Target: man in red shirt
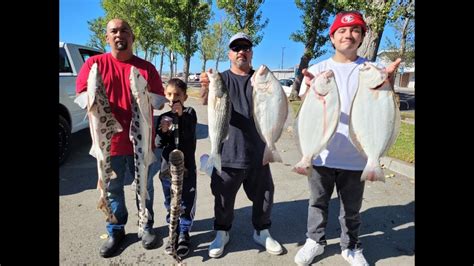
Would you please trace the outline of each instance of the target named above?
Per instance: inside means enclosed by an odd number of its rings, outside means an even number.
[[[118,177],[111,179],[108,189],[111,208],[118,221],[117,225],[107,222],[106,226],[109,237],[100,250],[100,256],[109,257],[114,254],[125,236],[125,226],[128,216],[124,195],[124,188],[126,172],[134,177],[134,170],[133,145],[129,137],[130,125],[132,117],[131,102],[131,93],[129,77],[132,66],[136,67],[148,83],[150,92],[164,97],[164,91],[160,76],[152,64],[134,55],[133,50],[134,35],[130,26],[127,22],[121,19],[113,19],[107,23],[106,39],[111,48],[111,52],[91,57],[84,64],[81,69],[76,82],[76,93],[79,94],[87,90],[87,80],[92,64],[97,63],[99,72],[102,76],[112,112],[124,130],[113,135],[110,152],[112,169]],[[153,230],[153,200],[154,196],[153,181],[153,176],[149,174],[147,188],[150,199],[145,202],[150,215],[142,240],[142,244],[147,250],[156,246],[158,239]],[[161,109],[163,104],[156,109]]]

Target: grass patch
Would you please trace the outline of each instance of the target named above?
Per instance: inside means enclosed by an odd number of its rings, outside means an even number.
[[[414,152],[415,154],[414,136],[415,132],[414,125],[402,122],[400,126],[400,132],[398,137],[395,143],[390,149],[387,154],[387,156],[395,158],[411,163],[415,163],[415,159]]]
[[[293,116],[296,118],[297,113],[302,103],[302,101],[291,101],[289,102],[292,110]]]
[[[188,87],[187,92],[186,92],[189,97],[200,98],[200,89],[198,88]]]
[[[415,119],[415,115],[414,112],[401,112],[401,119],[404,120],[408,118],[409,119]]]

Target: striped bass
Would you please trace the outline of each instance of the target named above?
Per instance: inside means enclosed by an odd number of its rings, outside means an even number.
[[[207,163],[207,167],[214,166],[220,175],[221,171],[221,143],[227,138],[231,113],[231,105],[228,91],[224,84],[220,75],[217,71],[212,73],[209,71],[207,73],[210,83],[209,82],[208,103],[208,126],[209,136],[211,143],[211,152]]]
[[[351,107],[350,118],[349,132],[351,140],[356,147],[367,157],[367,163],[362,173],[361,180],[380,181],[385,181],[385,177],[379,163],[379,159],[387,152],[398,136],[400,125],[400,112],[396,100],[396,96],[392,86],[387,79],[387,73],[383,70],[370,63],[366,62],[360,68],[358,88]]]
[[[100,196],[97,208],[103,211],[106,216],[106,221],[112,224],[118,223],[112,211],[108,194],[107,189],[112,178],[116,178],[116,174],[112,171],[110,153],[112,136],[116,133],[124,130],[112,113],[110,105],[102,78],[97,68],[97,63],[93,63],[88,76],[87,85],[87,91],[80,94],[74,101],[82,108],[87,108],[87,113],[89,120],[89,124],[92,142],[90,154],[97,159],[98,178],[97,189],[100,190]]]
[[[297,119],[297,131],[300,149],[302,154],[302,158],[294,167],[292,170],[300,174],[309,175],[312,168],[312,159],[325,149],[327,145],[334,135],[338,125],[341,111],[339,94],[334,75],[333,70],[328,70],[318,74],[312,81],[308,92],[299,111]]]
[[[263,157],[263,165],[264,165],[270,162],[283,162],[275,146],[282,133],[284,125],[288,115],[288,101],[285,93],[280,83],[266,65],[261,65],[257,71],[252,75],[253,93],[253,116],[257,131],[261,138],[266,144],[266,145]]]
[[[130,139],[133,144],[135,169],[135,180],[138,203],[138,214],[139,218],[138,225],[138,237],[141,238],[149,218],[149,212],[146,208],[146,200],[150,198],[147,191],[148,175],[149,165],[155,161],[156,159],[152,149],[153,138],[152,134],[152,130],[153,113],[151,99],[148,90],[147,82],[143,76],[139,73],[138,69],[132,66],[130,73],[131,102],[132,112],[132,117],[129,135]]]

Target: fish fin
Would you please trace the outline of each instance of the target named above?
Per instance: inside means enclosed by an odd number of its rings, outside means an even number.
[[[98,152],[98,149],[93,145],[90,150],[89,154],[98,160],[98,161],[103,160],[105,159],[102,153],[103,152]]]
[[[95,148],[93,144],[89,152],[90,155],[97,159],[96,149]]]
[[[118,120],[115,119],[116,123],[115,124],[112,128],[113,132],[118,133],[118,132],[122,132],[123,131],[123,127],[121,125],[118,121]]]
[[[73,101],[77,104],[78,104],[81,109],[85,109],[87,107],[88,103],[88,96],[87,91],[85,92],[83,92],[76,96],[75,100]]]
[[[362,173],[361,177],[361,181],[367,181],[365,180],[374,181],[380,181],[385,182],[385,177],[382,169],[378,163],[378,160],[376,160],[368,159],[367,163]]]

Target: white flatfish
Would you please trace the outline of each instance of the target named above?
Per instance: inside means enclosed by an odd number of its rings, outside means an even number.
[[[276,148],[275,144],[280,137],[286,120],[288,115],[288,101],[285,93],[280,83],[266,65],[261,65],[257,71],[252,75],[253,91],[253,116],[257,131],[261,138],[266,144],[263,159],[263,164],[267,164],[269,162],[282,162],[281,157]]]
[[[397,138],[399,132],[400,122],[400,113],[396,101],[396,97],[392,86],[387,79],[387,73],[382,69],[380,69],[371,63],[367,62],[360,67],[359,82],[358,89],[352,103],[350,115],[350,124],[349,131],[351,140],[354,144],[367,158],[367,164],[362,172],[361,180],[381,181],[385,181],[385,177],[379,163],[379,158],[386,153]]]
[[[309,175],[312,167],[312,159],[325,149],[329,142],[335,134],[340,118],[340,102],[338,89],[335,81],[335,77],[332,70],[328,70],[320,73],[312,80],[311,85],[298,114],[297,121],[297,131],[300,149],[302,154],[302,158],[294,167],[294,171],[301,174]]]

